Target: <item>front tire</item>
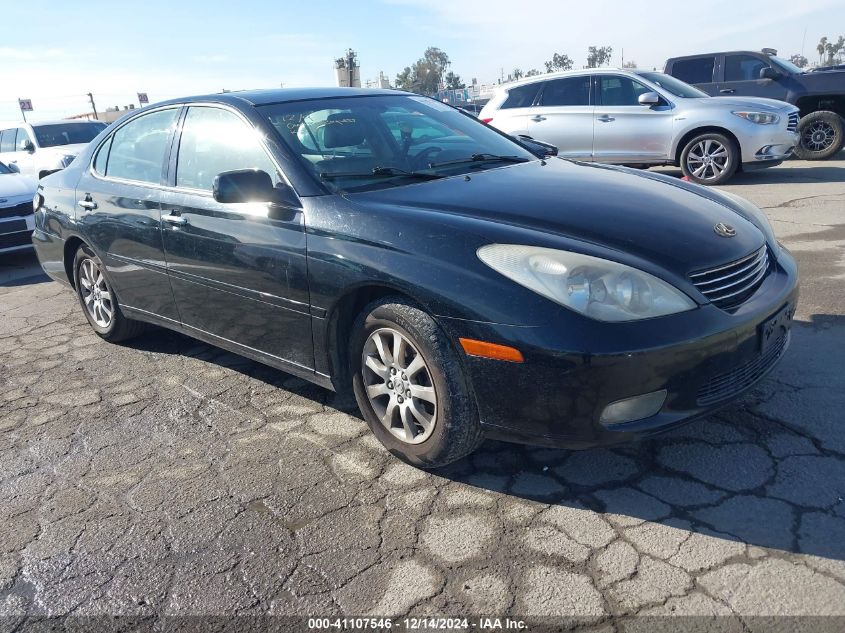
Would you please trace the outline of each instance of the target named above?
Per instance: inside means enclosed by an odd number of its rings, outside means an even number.
[[[350,347],[350,368],[355,396],[362,414],[376,437],[392,454],[406,462],[422,468],[435,468],[457,461],[474,451],[483,440],[477,410],[468,388],[457,354],[436,322],[426,312],[398,297],[390,297],[369,304],[355,322]]]
[[[716,133],[705,133],[690,140],[683,149],[680,162],[682,171],[689,180],[701,185],[721,185],[731,178],[739,167],[740,159],[739,149],[733,140],[724,135]]]
[[[801,119],[798,126],[799,142],[794,151],[797,157],[806,160],[826,160],[838,153],[842,147],[845,139],[843,135],[843,118],[834,112],[828,111],[818,111],[807,115]]]
[[[144,328],[142,323],[127,318],[123,315],[114,293],[105,275],[103,261],[86,245],[81,245],[75,254],[73,267],[76,292],[82,310],[93,330],[102,338],[110,342],[116,343],[136,336],[142,332]]]

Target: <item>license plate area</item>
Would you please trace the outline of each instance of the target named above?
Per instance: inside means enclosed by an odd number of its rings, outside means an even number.
[[[759,347],[761,353],[765,353],[769,348],[773,344],[789,332],[794,314],[794,307],[789,304],[787,304],[773,316],[759,325]]]
[[[0,222],[0,234],[13,233],[25,231],[28,229],[26,220],[22,219],[16,219]]]

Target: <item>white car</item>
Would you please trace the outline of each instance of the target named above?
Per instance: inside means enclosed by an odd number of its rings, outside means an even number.
[[[594,162],[640,166],[679,165],[689,179],[700,184],[715,185],[725,183],[736,171],[777,165],[791,155],[798,140],[799,109],[787,103],[765,98],[713,97],[671,76],[658,72],[603,68],[548,74],[503,86],[481,111],[479,119],[513,136],[524,135],[558,146],[560,157]]]
[[[17,165],[21,173],[41,178],[46,172],[51,172],[68,166],[78,153],[105,128],[107,124],[97,121],[66,121],[60,121],[23,124],[0,131],[0,160],[8,165]]]
[[[0,254],[32,248],[31,236],[34,229],[34,207],[33,202],[37,189],[37,180],[33,177],[17,173],[16,169],[0,162]]]

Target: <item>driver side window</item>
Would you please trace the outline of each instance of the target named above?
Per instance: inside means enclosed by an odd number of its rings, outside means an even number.
[[[627,77],[609,75],[600,77],[600,95],[601,105],[608,106],[639,106],[638,100],[639,96],[652,90],[642,84]]]

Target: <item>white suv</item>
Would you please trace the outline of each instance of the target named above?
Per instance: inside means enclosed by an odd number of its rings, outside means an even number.
[[[45,173],[66,167],[87,144],[105,128],[106,124],[96,121],[65,121],[24,124],[0,131],[0,160],[8,165],[16,165],[20,173],[40,178]]]
[[[713,97],[671,76],[657,72],[602,68],[544,75],[504,86],[483,109],[478,118],[510,135],[525,135],[557,146],[561,157],[595,162],[643,166],[656,165],[678,165],[690,180],[701,184],[716,185],[727,181],[736,171],[776,165],[790,156],[798,141],[797,128],[799,112],[795,106],[777,100],[748,97]]]

